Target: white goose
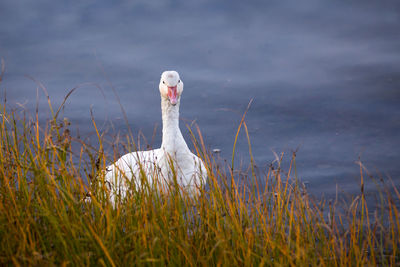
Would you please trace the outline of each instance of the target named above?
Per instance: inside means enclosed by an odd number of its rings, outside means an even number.
[[[161,148],[148,151],[140,151],[129,153],[121,157],[114,163],[106,168],[105,181],[110,191],[110,201],[115,205],[118,196],[124,198],[131,182],[135,183],[136,189],[141,187],[144,176],[151,187],[155,183],[165,185],[174,184],[174,173],[175,173],[179,187],[187,192],[192,196],[198,195],[200,186],[205,185],[207,176],[206,169],[200,158],[193,154],[189,149],[183,137],[179,127],[179,110],[180,100],[183,89],[183,83],[180,79],[179,74],[175,71],[164,71],[161,76],[159,87],[161,98],[162,122],[162,143]]]

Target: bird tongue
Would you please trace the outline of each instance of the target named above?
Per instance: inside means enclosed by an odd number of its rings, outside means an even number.
[[[176,105],[177,101],[177,86],[172,86],[174,87],[168,87],[168,97],[170,101],[170,102],[172,105]]]

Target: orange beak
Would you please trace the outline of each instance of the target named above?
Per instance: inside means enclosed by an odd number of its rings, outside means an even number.
[[[177,103],[177,86],[169,87],[168,85],[168,96],[169,100],[172,105],[176,105]]]

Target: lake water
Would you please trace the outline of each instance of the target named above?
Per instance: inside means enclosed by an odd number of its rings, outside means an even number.
[[[189,141],[185,124],[195,121],[201,129],[208,147],[221,149],[221,157],[230,159],[235,133],[243,113],[250,99],[254,99],[246,118],[256,162],[259,169],[266,168],[274,159],[274,152],[297,150],[297,169],[300,179],[309,182],[310,191],[332,194],[336,189],[336,183],[344,192],[358,192],[359,168],[355,163],[359,157],[374,175],[379,170],[384,178],[390,176],[399,185],[400,178],[400,2],[394,1],[146,1],[53,1],[1,0],[0,5],[0,56],[6,63],[6,74],[1,85],[2,93],[6,90],[8,105],[16,107],[22,105],[33,113],[36,101],[36,84],[25,75],[44,83],[55,106],[59,105],[67,92],[76,86],[81,86],[67,101],[63,115],[69,119],[82,136],[94,134],[89,112],[91,107],[98,124],[106,120],[112,120],[116,131],[126,131],[126,125],[110,84],[114,87],[128,116],[130,126],[136,134],[140,129],[150,141],[155,126],[159,125],[152,146],[157,147],[161,142],[161,122],[158,83],[161,72],[170,69],[178,70],[185,84],[181,107],[181,128]],[[238,146],[238,158],[249,159],[245,135],[241,134]],[[42,93],[39,100],[43,118],[47,117],[46,99]]]

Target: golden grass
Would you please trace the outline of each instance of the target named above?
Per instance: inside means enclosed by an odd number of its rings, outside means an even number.
[[[300,184],[293,173],[295,168],[295,154],[286,173],[281,169],[280,164],[272,166],[261,175],[256,174],[251,156],[250,171],[236,179],[234,165],[235,147],[232,154],[232,164],[226,168],[218,163],[211,153],[207,152],[200,131],[191,132],[196,152],[204,161],[208,174],[208,186],[201,188],[201,197],[191,198],[178,190],[172,190],[167,194],[158,194],[151,190],[133,190],[126,199],[119,202],[115,208],[108,202],[106,192],[94,184],[89,186],[86,181],[101,177],[101,170],[114,159],[104,153],[102,133],[93,125],[99,140],[98,148],[70,136],[68,121],[57,121],[58,112],[45,126],[40,124],[38,118],[16,118],[15,113],[7,113],[3,104],[1,122],[0,144],[0,264],[21,266],[34,265],[79,266],[83,265],[106,266],[159,265],[194,266],[371,266],[380,265],[399,266],[400,258],[399,210],[395,203],[400,200],[400,195],[395,185],[388,189],[377,186],[380,196],[377,209],[369,210],[363,187],[364,172],[360,163],[361,194],[354,196],[345,209],[338,207],[338,203],[312,198]],[[82,201],[88,191],[96,192],[89,204]],[[243,127],[247,136],[251,155],[250,140],[243,116],[238,131]],[[129,136],[124,146],[135,147]],[[80,148],[72,150],[72,144]]]

